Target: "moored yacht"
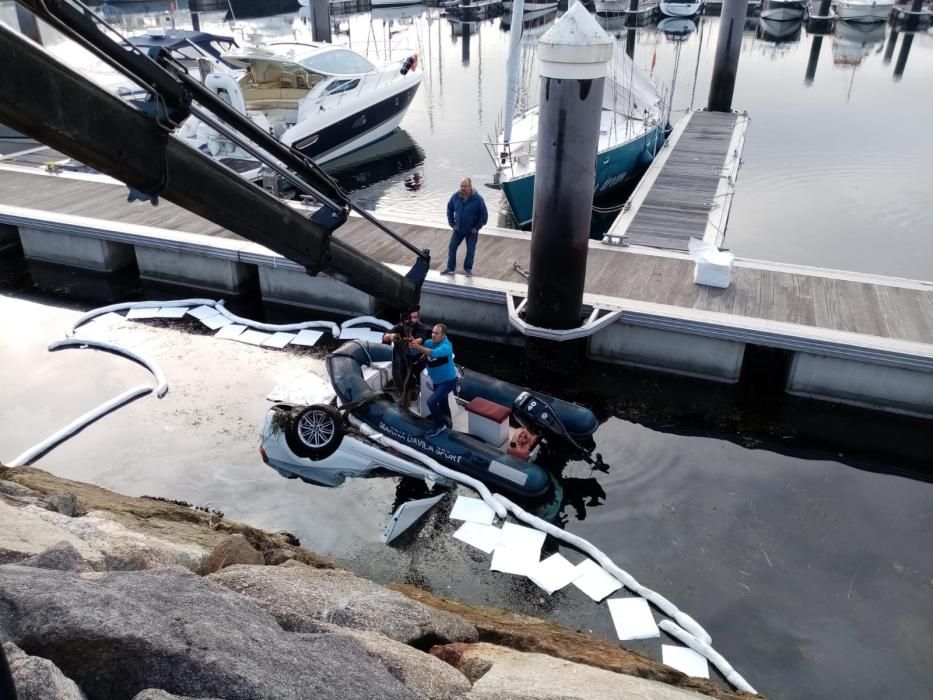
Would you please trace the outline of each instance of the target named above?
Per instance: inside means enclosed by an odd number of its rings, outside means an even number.
[[[632,9],[630,0],[595,0],[595,9],[598,14],[646,14],[654,11],[658,6],[658,0],[638,0],[634,9]]]
[[[834,4],[836,14],[841,19],[852,22],[883,22],[887,20],[894,6],[894,0],[836,0]]]
[[[765,19],[780,21],[788,21],[802,19],[806,11],[806,0],[762,0],[760,16]]]
[[[605,86],[595,169],[594,198],[602,195],[640,175],[663,145],[666,135],[666,122],[661,99],[655,86],[633,63],[620,47],[615,46]],[[538,107],[533,107],[512,119],[506,118],[507,130],[500,132],[495,142],[486,143],[487,149],[495,164],[497,179],[519,226],[529,225],[532,218],[537,145]]]
[[[704,4],[703,0],[661,0],[659,7],[662,14],[668,17],[692,17],[700,12],[703,8]]]
[[[295,44],[287,43],[226,54],[223,59],[237,69],[230,73],[216,72],[205,77],[205,85],[286,145],[293,147],[320,164],[346,155],[390,135],[400,124],[422,80],[415,55],[377,67],[355,51],[326,44]],[[218,159],[241,159],[236,168],[245,178],[254,179],[259,175],[257,162],[249,163],[251,156],[240,147],[194,118],[184,125],[181,136]]]

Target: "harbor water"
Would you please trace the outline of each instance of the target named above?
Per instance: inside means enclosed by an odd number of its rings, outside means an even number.
[[[562,465],[565,529],[590,540],[645,585],[668,597],[710,631],[714,645],[761,693],[771,698],[923,698],[933,685],[927,651],[933,647],[933,438],[928,423],[810,402],[609,366],[590,365],[575,386],[543,387],[592,408],[602,422],[594,438],[610,472],[595,472],[581,461]],[[548,597],[523,578],[490,572],[486,556],[451,538],[456,526],[439,513],[389,547],[380,544],[381,531],[399,500],[421,493],[421,485],[390,478],[351,481],[334,490],[283,479],[260,461],[257,432],[273,386],[322,369],[323,349],[274,351],[216,339],[189,320],[116,324],[110,338],[149,356],[166,372],[171,390],[163,400],[148,396],[102,419],[35,463],[38,468],[133,495],[155,495],[212,507],[257,526],[292,531],[310,548],[378,581],[407,581],[444,596],[546,617],[578,631],[616,640],[608,611],[571,587]],[[933,100],[933,40],[928,32],[916,33],[901,74],[893,75],[899,52],[888,25],[818,37],[801,26],[775,29],[748,18],[733,105],[753,118],[725,244],[740,256],[932,280],[933,235],[927,191],[933,155],[933,135],[927,122]],[[447,199],[463,175],[472,176],[501,226],[510,222],[501,192],[483,187],[494,171],[482,142],[498,130],[505,90],[504,64],[509,38],[500,18],[457,27],[434,8],[418,7],[334,17],[334,39],[376,60],[417,50],[426,77],[399,132],[357,159],[336,169],[337,178],[367,209],[442,222]],[[150,376],[122,358],[86,350],[46,351],[83,310],[118,300],[183,297],[179,290],[105,286],[78,273],[25,262],[16,251],[0,254],[0,458],[7,461],[85,411]],[[706,101],[719,18],[704,15],[685,33],[665,33],[654,23],[634,29],[635,62],[674,91],[671,120]],[[239,41],[308,38],[298,13],[234,22],[212,12],[201,16],[202,30],[234,33]],[[519,351],[459,339],[451,328],[459,363],[524,384],[544,380],[524,375]],[[109,5],[114,23],[129,32],[157,26],[190,27],[190,13],[180,4]],[[307,315],[245,302],[238,312],[273,322],[308,320]],[[522,97],[529,105],[538,91],[531,48]],[[660,659],[658,639],[625,644]],[[12,4],[0,1],[0,20],[11,21]],[[49,35],[49,50],[74,55]],[[627,29],[606,24],[624,45]],[[563,547],[562,554],[577,562],[581,555]]]

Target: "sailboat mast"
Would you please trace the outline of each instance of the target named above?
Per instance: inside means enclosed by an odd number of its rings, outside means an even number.
[[[524,0],[514,0],[512,7],[509,52],[506,65],[507,75],[506,97],[504,119],[503,140],[506,145],[510,142],[512,127],[514,119],[519,79],[519,72],[521,68],[521,54],[520,49],[523,24],[523,10]]]

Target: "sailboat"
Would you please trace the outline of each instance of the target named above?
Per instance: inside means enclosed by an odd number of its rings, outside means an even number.
[[[663,145],[666,134],[666,120],[661,98],[655,86],[620,48],[614,43],[613,57],[605,83],[593,196],[599,196],[640,175]],[[538,108],[532,107],[515,116],[518,88],[518,74],[521,62],[520,47],[522,40],[517,31],[521,26],[522,0],[517,0],[513,6],[512,35],[507,67],[509,86],[506,101],[504,125],[496,140],[486,143],[487,150],[495,163],[497,179],[519,226],[527,226],[532,220],[538,120]]]

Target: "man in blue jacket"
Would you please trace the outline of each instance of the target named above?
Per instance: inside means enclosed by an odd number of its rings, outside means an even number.
[[[457,373],[455,365],[452,345],[447,337],[447,327],[443,324],[438,324],[433,327],[430,339],[423,342],[417,338],[412,341],[411,347],[426,357],[429,376],[434,387],[433,392],[427,403],[434,424],[431,430],[425,434],[429,437],[434,437],[440,434],[447,428],[446,421],[445,403],[449,395],[455,389],[457,378]]]
[[[463,178],[460,183],[459,190],[452,195],[447,206],[447,217],[452,233],[449,245],[447,267],[440,274],[445,275],[455,274],[457,251],[462,241],[466,240],[467,251],[464,263],[464,275],[471,276],[479,230],[487,223],[488,214],[484,199],[473,190],[471,178]]]

